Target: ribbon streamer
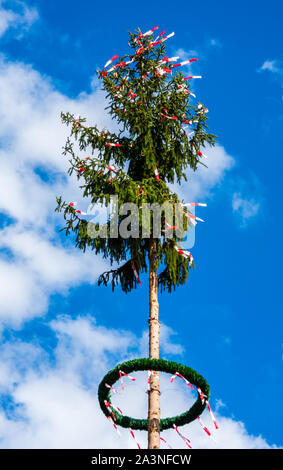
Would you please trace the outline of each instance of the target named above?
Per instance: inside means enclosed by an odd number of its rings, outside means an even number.
[[[119,170],[113,166],[110,165],[106,167],[109,171],[117,172]]]
[[[162,42],[164,42],[168,39],[174,36],[175,35],[174,31],[173,33],[171,33],[167,36],[157,41],[155,40],[154,42],[150,43],[149,47],[152,47]],[[156,39],[158,39],[157,37]]]
[[[159,28],[159,26],[155,26],[155,27],[148,31],[144,33],[139,35],[135,40],[136,41],[140,41],[138,40],[142,38],[150,35],[154,33],[153,32]]]
[[[184,215],[188,218],[195,220],[201,221],[204,222],[204,220],[198,217],[197,217],[190,213],[186,212],[184,212]]]
[[[195,99],[196,97],[196,95],[190,91],[187,87],[180,85],[178,85],[179,90],[178,88],[177,92],[181,92],[182,90],[185,94],[189,94],[192,95]]]
[[[138,283],[141,285],[142,285],[139,277],[135,266],[133,262],[132,265],[132,267],[133,271]]]
[[[106,406],[106,408],[110,408],[109,407],[113,409],[122,415],[123,415],[123,414],[120,408],[116,407],[111,403],[105,400],[104,401],[104,402]],[[116,422],[116,419],[114,415],[114,419]]]
[[[187,251],[180,248],[179,248],[175,245],[174,247],[178,253],[182,256],[186,258],[189,258],[189,263],[191,267],[194,258],[193,257],[190,252]]]
[[[165,118],[173,120],[177,120],[178,119],[177,116],[169,116],[165,114],[161,113],[161,116],[165,117]]]
[[[182,208],[183,207],[185,206],[189,206],[193,207],[196,206],[207,207],[207,204],[205,203],[181,203]]]
[[[209,404],[208,400],[206,400],[206,405],[207,407],[213,422],[216,429],[219,429],[219,427],[216,420],[214,415]]]
[[[165,222],[166,228],[165,227],[164,231],[168,231],[172,229],[176,229],[177,231],[178,227],[177,226],[173,226],[167,223],[166,219],[164,222]]]
[[[200,111],[199,110],[198,114],[201,113],[208,113],[209,111],[208,109],[203,106],[204,105],[199,104],[198,107],[198,108]]]
[[[197,154],[200,156],[205,158],[209,158],[199,150],[198,149]]]
[[[117,426],[111,417],[112,416],[109,416],[107,417],[112,424],[119,436],[121,437],[121,435]]]
[[[112,416],[113,420],[116,421],[116,418],[112,410],[108,408],[112,407],[111,406],[111,403],[105,400],[104,399],[104,403],[108,411]]]
[[[123,383],[123,376],[125,376],[129,378],[130,380],[135,381],[136,379],[125,373],[123,371],[119,370],[120,379],[121,385],[122,390],[125,390]]]
[[[133,438],[134,439],[136,443],[138,448],[141,449],[141,448],[135,437],[135,436],[131,428],[130,429],[130,433]]]
[[[214,438],[208,429],[204,424],[199,416],[197,417],[199,422],[201,426],[209,437],[215,442],[216,442]]]
[[[156,166],[154,171],[156,179],[159,183],[160,180],[158,170]]]
[[[114,55],[111,59],[107,61],[102,70],[103,70],[115,60],[118,58],[118,55]]]
[[[119,393],[118,390],[109,385],[110,384],[105,383],[105,386],[110,389],[115,393],[118,394]]]
[[[111,147],[109,146],[114,147],[122,147],[122,144],[115,143],[111,143],[108,142],[104,145]]]
[[[81,215],[87,215],[87,213],[80,210],[76,210],[76,214],[77,213]]]
[[[153,372],[152,370],[148,370],[148,377],[147,382],[148,386],[147,390],[149,393],[150,389],[150,378],[153,373]]]
[[[162,63],[167,63],[176,61],[180,58],[177,56],[169,58],[166,56],[159,62]]]
[[[193,385],[182,375],[178,372],[177,372],[171,377],[170,381],[172,384],[177,376],[178,376],[183,379],[190,388],[194,390],[195,389]]]
[[[160,436],[160,440],[164,442],[166,445],[167,443],[167,445],[171,450],[172,448],[172,447],[165,439]]]
[[[208,397],[203,393],[199,387],[198,386],[197,390],[200,396],[202,403],[202,405],[205,401],[205,397],[206,398]]]
[[[76,210],[76,214],[77,213],[81,215],[87,215],[87,213],[80,210]],[[77,204],[77,202],[72,202],[68,204],[70,205],[69,206],[73,208],[75,208]]]
[[[185,77],[184,80],[193,79],[199,79],[203,77],[201,76],[187,76],[189,77]]]
[[[176,425],[174,423],[173,426],[176,431],[180,437],[184,440],[186,444],[190,449],[192,448],[190,444],[190,440],[183,435],[181,433],[178,429]]]
[[[172,65],[172,69],[173,68],[180,66],[186,65],[190,63],[198,60],[197,58],[193,58],[193,59],[186,60],[176,64]]]

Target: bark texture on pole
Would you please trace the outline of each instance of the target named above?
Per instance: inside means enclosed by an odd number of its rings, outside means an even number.
[[[156,254],[157,256],[156,239],[150,239],[149,258],[149,358],[159,359],[159,315],[158,292],[158,281],[156,267]],[[158,371],[153,371],[150,377],[150,389],[148,393],[148,449],[160,449],[160,380]]]

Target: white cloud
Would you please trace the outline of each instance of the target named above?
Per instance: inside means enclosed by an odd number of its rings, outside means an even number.
[[[0,232],[0,247],[2,251],[2,259],[0,266],[2,281],[0,289],[0,319],[15,326],[20,327],[22,321],[43,314],[47,310],[49,295],[55,292],[65,292],[69,287],[78,285],[84,282],[94,283],[98,274],[106,269],[106,263],[90,252],[83,253],[74,247],[65,247],[59,239],[57,226],[63,225],[63,219],[53,212],[56,206],[56,196],[62,195],[65,200],[70,201],[77,200],[82,210],[86,210],[88,203],[83,200],[76,177],[70,178],[65,175],[69,163],[61,154],[67,133],[60,120],[60,111],[68,111],[85,116],[91,121],[103,126],[107,123],[111,128],[110,118],[101,118],[105,103],[103,94],[94,88],[91,94],[82,93],[75,99],[71,99],[58,92],[53,86],[49,78],[43,77],[30,66],[8,61],[2,56],[0,60],[0,115],[1,123],[0,134],[2,145],[0,152],[2,170],[0,176],[0,211],[13,221]]]
[[[233,168],[235,163],[234,158],[227,154],[223,146],[217,144],[214,147],[203,150],[207,157],[204,162],[207,167],[199,164],[197,172],[190,170],[187,171],[188,182],[184,182],[180,185],[174,185],[173,188],[182,200],[182,198],[186,201],[196,202],[200,199],[204,199],[212,196],[214,192],[222,181],[227,171]]]
[[[260,202],[252,198],[247,198],[243,197],[241,193],[236,192],[233,194],[232,205],[233,210],[240,218],[242,227],[243,226],[245,226],[249,220],[250,219],[254,218],[259,213],[260,207]]]
[[[29,30],[32,25],[38,18],[38,12],[35,8],[31,8],[27,6],[24,2],[17,0],[10,2],[12,8],[5,8],[8,2],[4,0],[0,1],[0,37],[4,35],[7,31],[11,29],[17,32],[17,37],[20,38],[25,31]]]
[[[281,73],[282,71],[278,65],[278,61],[276,60],[265,60],[261,67],[260,67],[258,71],[260,72],[265,71],[269,71],[273,73]]]
[[[92,317],[77,318],[61,317],[47,325],[57,334],[58,344],[54,350],[55,358],[50,363],[47,353],[37,345],[18,341],[12,341],[0,345],[0,391],[10,397],[10,406],[0,408],[0,448],[91,448],[96,449],[113,448],[137,448],[127,429],[121,429],[121,438],[117,435],[114,429],[100,410],[97,398],[97,386],[107,370],[123,360],[124,355],[129,357],[140,349],[140,339],[128,331],[112,330],[96,324]],[[207,410],[202,416],[203,421],[213,434],[217,442],[210,440],[197,421],[181,428],[181,432],[190,439],[193,448],[267,448],[271,447],[262,436],[254,436],[248,433],[244,424],[231,417],[221,416],[222,401],[218,399],[219,406],[215,408],[214,413],[220,429],[215,431]],[[141,418],[147,415],[147,372],[135,372],[136,382],[125,381],[125,391],[113,396],[112,401],[128,415]],[[163,415],[172,416],[182,412],[192,405],[197,396],[183,384],[182,379],[177,379],[171,384],[169,375],[161,372],[161,407]],[[162,435],[173,448],[186,448],[174,430],[167,430]],[[146,432],[134,432],[142,448],[146,448]],[[118,382],[116,387],[121,390]]]

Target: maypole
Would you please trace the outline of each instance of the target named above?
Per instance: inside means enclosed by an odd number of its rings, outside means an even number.
[[[156,240],[153,238],[150,239],[149,258],[149,359],[159,359],[159,328],[160,330],[159,317],[158,290],[157,261],[157,253]],[[158,371],[152,371],[149,376],[148,403],[148,449],[160,449],[160,380]]]
[[[165,42],[175,34],[166,35],[164,30],[153,39],[157,26],[143,34],[140,30],[130,34],[129,44],[133,52],[122,56],[114,55],[98,73],[108,100],[108,112],[121,128],[118,133],[99,129],[96,125],[86,126],[85,119],[68,112],[61,114],[62,122],[71,126],[71,131],[64,148],[63,154],[69,157],[70,166],[69,173],[77,175],[84,197],[89,198],[92,205],[103,204],[111,209],[107,222],[102,224],[97,220],[88,220],[92,212],[80,210],[75,202],[66,202],[57,197],[57,210],[64,213],[66,235],[75,234],[76,247],[84,251],[88,248],[108,259],[115,267],[100,275],[98,285],[112,285],[113,290],[119,284],[123,292],[127,293],[141,285],[140,274],[149,272],[149,357],[131,360],[118,364],[103,377],[98,388],[98,399],[103,412],[115,430],[120,434],[120,428],[127,428],[139,449],[140,445],[136,438],[135,430],[148,431],[148,449],[160,449],[160,442],[168,444],[160,434],[167,429],[173,429],[189,449],[191,445],[189,438],[183,435],[179,428],[197,419],[207,435],[213,437],[199,416],[207,408],[213,420],[214,426],[218,427],[209,404],[209,387],[205,379],[197,372],[188,366],[163,359],[159,355],[159,311],[158,294],[164,290],[170,292],[177,287],[186,283],[194,261],[192,254],[181,245],[186,231],[203,220],[193,214],[192,208],[207,204],[181,201],[168,185],[186,180],[186,168],[196,171],[206,157],[203,152],[205,145],[214,145],[215,136],[207,132],[207,109],[200,102],[192,104],[191,100],[196,98],[190,89],[190,80],[202,77],[195,75],[185,76],[178,68],[196,62],[196,58],[178,62],[179,57],[168,57],[165,53]],[[112,403],[112,395],[125,390],[125,382],[137,380],[131,375],[136,371],[148,371],[148,417],[143,419],[136,419],[128,416]],[[196,393],[196,401],[191,408],[174,417],[160,417],[160,371],[171,374],[170,384],[177,378]],[[155,208],[160,211],[156,219]]]

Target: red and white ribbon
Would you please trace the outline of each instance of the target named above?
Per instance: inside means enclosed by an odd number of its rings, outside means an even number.
[[[197,387],[197,390],[200,396],[202,404],[205,402],[205,398],[207,398],[207,396],[203,393],[199,387]]]
[[[164,442],[171,450],[172,448],[172,447],[165,439],[160,436],[160,440]]]
[[[132,100],[137,97],[137,93],[132,93],[132,92],[130,89],[128,96],[129,94],[129,99]]]
[[[80,124],[78,121],[80,117],[80,115],[77,115],[74,119],[73,127],[77,127],[81,125]]]
[[[109,385],[110,384],[105,383],[105,386],[110,389],[115,393],[118,394],[119,393],[118,390]]]
[[[156,166],[154,171],[156,179],[158,182],[160,181],[159,174],[157,167]]]
[[[81,215],[87,215],[87,213],[80,210],[76,210],[76,214],[77,213]]]
[[[181,203],[181,205],[182,207],[187,206],[193,207],[196,206],[207,207],[207,204],[205,203]]]
[[[122,415],[123,415],[123,413],[120,408],[116,407],[111,403],[105,400],[104,401],[104,402],[107,408],[109,407],[113,409]],[[116,421],[115,415],[114,418]]]
[[[142,285],[139,277],[135,266],[133,262],[132,265],[132,267],[133,271],[138,283],[141,285]]]
[[[209,404],[208,400],[206,400],[206,405],[207,407],[213,422],[216,429],[219,429],[219,427],[216,420],[214,415]]]
[[[80,210],[76,210],[76,214],[77,213],[81,215],[87,215],[87,213]],[[72,202],[68,204],[70,205],[69,206],[73,208],[75,208],[77,204],[77,202]]]
[[[156,76],[161,76],[165,73],[167,73],[172,74],[172,70],[170,68],[166,67],[160,67],[156,69]]]
[[[122,147],[122,144],[114,143],[110,143],[108,142],[104,145],[111,147]]]
[[[164,42],[168,39],[174,36],[176,34],[173,32],[171,33],[165,37],[161,39],[161,42]]]
[[[154,33],[153,32],[159,28],[159,26],[155,26],[155,27],[144,33],[139,35],[135,40],[136,42],[142,38],[150,35]]]
[[[147,390],[149,393],[150,389],[150,378],[153,373],[153,372],[152,370],[148,370],[148,377],[147,382],[148,386]]]
[[[128,65],[132,63],[133,61],[134,63],[134,58],[133,58],[128,61],[126,61],[125,65]],[[127,81],[129,77],[126,77],[126,79]]]
[[[200,156],[205,158],[209,158],[199,150],[198,149],[197,154]]]
[[[165,222],[166,228],[165,227],[164,231],[168,231],[172,229],[176,229],[177,231],[178,227],[177,226],[173,226],[167,223],[166,219],[164,222]]]
[[[180,432],[175,424],[173,424],[173,427],[180,437],[184,440],[186,444],[190,449],[192,448],[190,444],[190,440],[187,438]]]
[[[149,47],[152,47],[162,42],[164,42],[168,39],[174,36],[175,35],[174,31],[173,33],[171,33],[165,37],[160,39],[161,40],[156,40],[151,43],[150,43]],[[161,36],[160,34],[156,39]]]
[[[187,87],[180,85],[178,85],[179,90],[178,88],[177,92],[181,92],[182,90],[185,94],[189,94],[192,95],[195,99],[196,97],[196,95],[190,91]]]
[[[192,214],[188,212],[184,212],[184,215],[188,218],[199,221],[204,222],[204,220],[200,218],[195,216]]]
[[[137,445],[137,446],[140,450],[141,448],[135,437],[135,436],[131,428],[130,429],[130,433],[132,437],[135,441]]]
[[[199,103],[198,108],[200,111],[197,113],[207,113],[210,111],[206,108],[201,104],[200,105]]]
[[[167,63],[176,61],[180,58],[177,56],[169,58],[166,56],[159,62],[162,63]]]
[[[199,416],[197,417],[199,422],[201,426],[209,437],[215,442],[216,442],[210,431],[208,429],[204,424],[200,418]]]
[[[105,168],[108,169],[110,171],[116,172],[119,170],[115,167],[110,165]]]
[[[108,416],[109,421],[110,421],[115,429],[119,436],[121,436],[121,435],[117,426],[111,417],[112,416]]]
[[[195,389],[193,385],[182,375],[178,372],[177,372],[171,377],[170,382],[173,383],[176,377],[177,376],[183,379],[190,388],[194,390]]]
[[[197,58],[193,58],[193,59],[186,60],[176,64],[172,65],[172,69],[173,68],[180,66],[183,66],[191,63],[192,62],[199,60]]]
[[[193,79],[200,79],[203,77],[201,76],[187,76],[189,77],[185,77],[184,80]]]
[[[191,253],[187,251],[180,248],[179,248],[175,245],[174,247],[178,253],[182,256],[186,258],[189,258],[189,262],[190,266],[192,265],[194,257],[193,259],[193,257]]]
[[[118,55],[114,55],[111,59],[107,61],[102,70],[103,70],[115,60],[118,58]]]
[[[138,197],[139,196],[143,194],[146,194],[144,190],[141,188],[139,188],[139,192],[137,192]]]
[[[164,35],[165,31],[164,29],[155,39],[154,42],[156,41]]]
[[[104,399],[104,403],[108,411],[112,416],[113,420],[116,421],[116,418],[112,410],[111,409],[111,403],[105,400]]]
[[[161,113],[161,116],[167,118],[167,119],[176,120],[178,119],[177,116],[169,116],[165,114]]]
[[[123,380],[123,376],[125,376],[131,380],[131,381],[135,381],[136,379],[127,374],[120,370],[119,369],[119,373],[121,385],[122,390],[124,390]]]

